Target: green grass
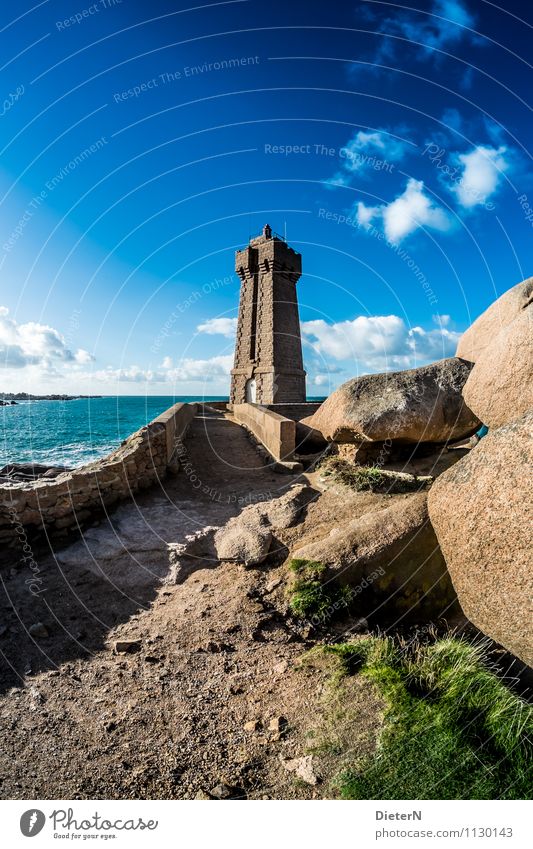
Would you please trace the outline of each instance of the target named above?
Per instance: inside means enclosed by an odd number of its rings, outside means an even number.
[[[391,471],[386,471],[374,466],[360,466],[337,457],[325,459],[320,468],[324,476],[330,476],[337,482],[357,491],[365,491],[394,494],[419,491],[426,488],[433,480],[428,476],[416,477]]]
[[[341,587],[334,579],[324,583],[326,568],[322,563],[303,559],[292,559],[289,564],[289,569],[297,575],[291,586],[289,604],[293,613],[298,617],[308,619],[316,625],[325,625],[341,613],[346,612],[352,597],[349,587]]]
[[[376,753],[357,761],[337,777],[336,786],[343,799],[528,799],[533,783],[532,737],[533,733],[533,709],[508,688],[487,663],[483,646],[474,646],[463,640],[447,637],[429,645],[402,643],[389,638],[371,637],[352,643],[325,647],[325,651],[338,658],[338,677],[359,674],[369,677],[377,686],[387,705],[384,724]]]

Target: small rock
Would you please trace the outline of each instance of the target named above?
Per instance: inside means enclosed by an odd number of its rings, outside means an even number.
[[[281,715],[270,720],[268,724],[268,730],[275,733],[281,733],[287,729],[288,725],[287,719]]]
[[[268,594],[272,592],[276,589],[283,583],[283,579],[281,578],[277,578],[272,580],[265,585],[265,592]]]
[[[151,655],[147,655],[143,658],[145,662],[151,664],[155,664],[159,662],[159,658],[156,657]]]
[[[114,732],[112,731],[116,730],[117,726],[116,722],[112,721],[110,721],[105,724],[105,731],[109,733]]]
[[[260,729],[260,724],[259,720],[250,720],[245,723],[243,727],[246,732],[254,732]]]
[[[32,698],[36,701],[40,703],[44,703],[45,702],[45,698],[41,692],[35,687],[31,687],[29,691]]]
[[[127,653],[133,653],[139,651],[141,647],[141,641],[138,639],[133,639],[127,640],[119,640],[115,641],[114,645],[114,649],[116,653],[120,654]]]
[[[212,800],[212,796],[208,793],[201,789],[199,789],[194,798],[196,800]]]
[[[29,635],[36,638],[41,639],[47,638],[49,635],[48,629],[46,627],[42,622],[37,622],[30,626],[28,630]]]
[[[211,797],[221,800],[231,798],[232,793],[232,789],[226,784],[220,783],[210,790]]]
[[[292,772],[307,784],[314,786],[318,783],[318,778],[313,769],[313,755],[309,755],[293,759],[286,760],[280,758],[282,765],[287,771]]]

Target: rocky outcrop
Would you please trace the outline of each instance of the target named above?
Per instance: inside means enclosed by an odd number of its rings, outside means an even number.
[[[399,621],[406,619],[414,621],[438,616],[447,611],[454,602],[455,596],[435,534],[428,517],[426,493],[420,493],[399,499],[389,507],[367,513],[347,524],[335,528],[327,537],[293,551],[294,558],[318,561],[327,566],[328,576],[351,587],[354,601],[359,599],[358,612],[367,617],[373,615]]]
[[[272,532],[270,526],[263,515],[245,512],[251,508],[246,508],[241,515],[229,521],[225,527],[217,531],[215,535],[215,546],[218,559],[222,561],[235,561],[243,563],[247,566],[257,565],[265,560],[268,554],[272,538]]]
[[[305,506],[312,496],[313,490],[309,487],[300,484],[294,486],[280,498],[248,506],[237,516],[232,519],[214,534],[214,543],[215,553],[218,560],[235,560],[249,566],[259,564],[267,557],[273,537],[272,529],[286,529],[296,522]]]
[[[429,493],[429,510],[458,598],[465,613],[477,627],[527,663],[533,666],[533,640],[531,631],[533,587],[533,575],[531,567],[531,535],[532,519],[530,471],[533,463],[533,411],[518,419],[491,432],[470,453],[438,478]]]
[[[421,442],[442,443],[470,435],[478,428],[479,421],[466,404],[461,394],[472,366],[459,358],[449,358],[418,368],[404,371],[367,375],[346,382],[324,402],[316,413],[303,422],[310,427],[321,432],[327,440],[343,443],[385,442],[416,444]]]
[[[514,420],[533,408],[533,304],[520,311],[516,318],[503,329],[479,355],[463,390],[463,395],[466,403],[485,424],[493,428]]]
[[[44,464],[30,463],[13,463],[5,466],[0,469],[0,483],[7,483],[17,481],[29,481],[36,480],[40,478],[46,478],[50,479],[55,478],[64,473],[70,471],[69,467],[59,466],[52,466]]]
[[[476,363],[481,354],[492,344],[499,333],[516,319],[526,307],[532,303],[533,295],[533,277],[530,277],[507,291],[486,310],[468,329],[462,336],[457,347],[456,356]]]

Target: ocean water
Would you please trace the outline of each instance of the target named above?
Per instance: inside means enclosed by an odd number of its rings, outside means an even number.
[[[21,402],[14,406],[0,407],[0,467],[12,462],[23,463],[31,462],[76,467],[105,455],[117,447],[123,439],[149,422],[177,402],[184,401],[205,400],[194,396],[155,396],[151,397],[135,396],[112,396],[99,398],[62,401],[45,401]],[[209,400],[229,400],[225,397],[213,397]]]

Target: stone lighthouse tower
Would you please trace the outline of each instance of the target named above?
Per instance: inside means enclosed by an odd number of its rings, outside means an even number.
[[[282,239],[274,235],[267,224],[261,235],[252,239],[246,248],[236,252],[236,270],[241,280],[241,288],[234,364],[231,381],[230,402],[236,404],[248,402],[262,404],[306,402],[305,372],[303,365],[296,287],[302,268],[300,254],[296,252]]]

